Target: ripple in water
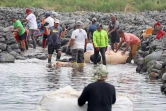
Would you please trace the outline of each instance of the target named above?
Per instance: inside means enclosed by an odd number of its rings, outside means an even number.
[[[47,61],[40,60],[34,59],[29,59],[31,60],[18,61],[14,64],[0,64],[0,77],[1,75],[0,82],[0,111],[33,111],[35,108],[38,102],[45,93],[61,88],[65,86],[70,85],[74,88],[78,90],[82,90],[88,83],[92,82],[93,70],[93,64],[86,65],[82,71],[76,71],[71,68],[62,67],[62,68],[49,72],[46,66]],[[127,64],[125,65],[111,65],[107,66],[109,72],[109,76],[107,81],[115,86],[117,91],[124,93],[130,96],[134,103],[135,111],[166,111],[166,107],[165,96],[160,92],[160,88],[161,82],[159,81],[154,81],[147,79],[145,75],[141,75],[135,72],[136,66]]]

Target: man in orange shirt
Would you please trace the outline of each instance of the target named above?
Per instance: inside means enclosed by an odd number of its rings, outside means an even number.
[[[140,39],[136,36],[134,34],[128,33],[124,33],[124,32],[120,30],[119,32],[118,30],[118,34],[121,39],[120,44],[118,46],[118,51],[122,45],[123,42],[126,42],[127,45],[126,48],[122,53],[122,55],[124,55],[128,49],[130,46],[131,48],[128,59],[127,59],[126,63],[130,63],[133,58],[134,62],[135,62],[136,53],[139,47],[140,43]]]

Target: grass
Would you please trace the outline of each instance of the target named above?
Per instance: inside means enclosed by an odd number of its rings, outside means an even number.
[[[156,10],[162,10],[166,9],[166,0],[0,0],[0,6],[5,7],[14,7],[29,8],[33,7],[42,8],[48,10],[62,11],[66,12],[81,11],[92,11],[107,12],[122,11],[120,12],[126,11],[124,12],[131,11],[137,11]]]

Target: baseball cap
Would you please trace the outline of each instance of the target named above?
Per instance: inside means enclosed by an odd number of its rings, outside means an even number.
[[[98,20],[94,17],[93,19],[92,17],[92,21],[96,21]]]
[[[32,10],[28,8],[27,10],[26,8],[26,13],[32,12],[30,11]]]
[[[102,24],[97,24],[97,28],[102,28]]]
[[[76,24],[78,26],[82,25],[82,22],[81,21],[77,21]]]
[[[99,64],[101,65],[97,66],[97,68],[96,68],[94,77],[96,78],[93,78],[99,80],[102,79],[106,79],[106,78],[108,74],[108,73],[107,69],[105,65]]]
[[[57,18],[56,20],[55,18],[54,23],[58,23],[59,25],[60,22]]]
[[[51,13],[47,12],[43,15],[46,17],[50,16],[50,14]]]

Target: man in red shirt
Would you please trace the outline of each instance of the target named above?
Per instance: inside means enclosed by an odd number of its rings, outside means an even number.
[[[128,59],[127,59],[126,63],[130,63],[133,58],[135,63],[135,61],[136,53],[139,47],[140,43],[140,39],[136,36],[134,34],[128,33],[124,33],[124,32],[120,30],[119,32],[118,30],[118,34],[121,39],[121,40],[118,46],[118,51],[122,45],[123,42],[126,42],[127,45],[126,48],[122,53],[122,55],[124,55],[128,49],[130,46],[131,48]]]

